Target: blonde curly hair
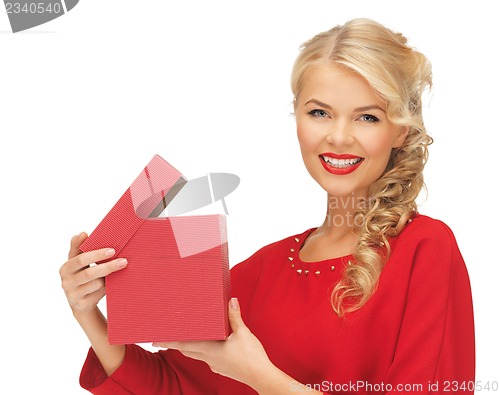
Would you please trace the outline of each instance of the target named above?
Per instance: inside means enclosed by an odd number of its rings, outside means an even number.
[[[358,240],[353,255],[356,264],[347,266],[342,278],[334,287],[331,297],[332,307],[339,316],[355,311],[364,305],[375,291],[382,270],[391,252],[388,239],[399,234],[417,210],[416,198],[424,187],[423,170],[428,157],[428,147],[433,139],[427,134],[422,115],[422,96],[425,90],[432,88],[432,78],[431,65],[425,56],[408,45],[405,37],[372,20],[361,18],[354,19],[315,36],[301,46],[301,51],[294,64],[291,79],[291,87],[295,100],[300,95],[307,72],[312,65],[341,64],[363,76],[387,105],[387,116],[392,123],[410,128],[402,147],[393,149],[387,167],[379,179],[370,186],[368,203],[358,209],[356,217]]]

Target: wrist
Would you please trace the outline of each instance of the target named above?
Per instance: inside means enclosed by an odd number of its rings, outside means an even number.
[[[277,367],[269,360],[268,363],[259,365],[259,369],[254,372],[254,382],[250,386],[260,395],[275,394],[277,388],[283,389],[288,387],[292,379]]]
[[[307,388],[295,380],[270,362],[269,365],[263,368],[255,382],[255,385],[250,386],[260,395],[284,395],[295,394],[299,388]],[[312,395],[323,395],[323,393],[312,389],[306,391]]]
[[[91,321],[96,321],[94,320],[99,319],[102,315],[100,311],[97,307],[96,307],[91,310],[85,311],[73,309],[72,310],[73,315],[76,320],[81,324],[86,322],[90,320]]]

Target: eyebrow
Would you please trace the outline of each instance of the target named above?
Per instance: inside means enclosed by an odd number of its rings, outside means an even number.
[[[379,105],[373,104],[374,105],[369,105],[361,107],[355,108],[354,111],[357,112],[361,112],[370,110],[375,109],[377,109],[385,113],[385,110],[381,107]],[[318,105],[324,108],[331,110],[332,108],[331,106],[316,99],[310,99],[304,104],[306,105],[310,103],[313,103]]]

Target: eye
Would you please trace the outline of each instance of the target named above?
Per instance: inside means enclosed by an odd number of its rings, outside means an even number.
[[[359,119],[364,122],[373,123],[379,122],[379,119],[376,117],[372,115],[368,114],[364,114],[360,116]]]
[[[324,118],[328,116],[328,114],[323,110],[319,109],[315,109],[311,111],[308,114],[312,115],[313,117]]]

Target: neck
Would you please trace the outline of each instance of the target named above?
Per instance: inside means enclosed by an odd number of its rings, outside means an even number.
[[[356,213],[357,211],[365,201],[364,197],[354,195],[342,196],[333,196],[328,193],[327,200],[327,212],[325,220],[321,226],[321,232],[326,235],[330,235],[334,238],[342,238],[348,235],[353,235],[357,224]]]

